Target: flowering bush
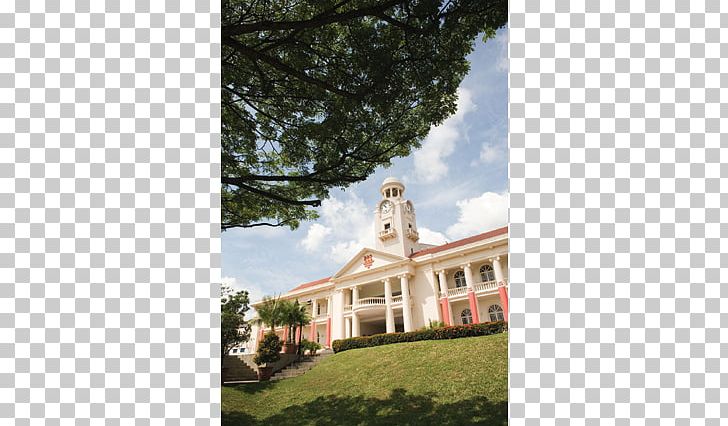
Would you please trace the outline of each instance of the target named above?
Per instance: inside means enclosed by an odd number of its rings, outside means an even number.
[[[507,331],[507,323],[503,321],[442,327],[401,333],[389,333],[335,340],[332,343],[332,350],[337,353],[352,349],[377,346],[396,343],[420,341],[423,340],[440,340],[489,335],[500,333]]]

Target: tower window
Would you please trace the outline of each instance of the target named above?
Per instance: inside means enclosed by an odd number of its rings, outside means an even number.
[[[385,223],[384,225],[384,229],[386,230],[390,229],[390,223]]]
[[[390,189],[387,189],[385,193],[387,198],[391,197],[390,196]]]
[[[393,189],[392,192],[392,196],[394,197],[398,196],[398,191],[397,189]]]
[[[410,224],[412,223],[408,224],[408,226],[411,230],[412,227],[412,224]]]

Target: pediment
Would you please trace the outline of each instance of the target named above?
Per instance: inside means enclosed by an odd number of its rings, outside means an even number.
[[[340,278],[345,276],[376,269],[389,264],[399,262],[403,260],[407,260],[407,258],[383,252],[369,248],[364,248],[359,252],[331,278]]]

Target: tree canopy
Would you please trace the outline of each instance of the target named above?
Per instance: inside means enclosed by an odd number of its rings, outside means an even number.
[[[302,220],[316,218],[315,209],[333,188],[343,188],[365,179],[380,166],[389,166],[392,158],[407,155],[418,146],[430,129],[455,112],[458,86],[469,70],[468,56],[480,33],[485,41],[507,22],[507,0],[283,0],[277,1],[223,0],[222,19],[222,228],[266,226],[288,226],[294,230]]]
[[[221,287],[221,346],[222,360],[227,355],[232,348],[242,343],[247,342],[250,336],[250,324],[245,320],[244,315],[249,309],[249,299],[247,291],[241,291],[235,292],[228,286]]]

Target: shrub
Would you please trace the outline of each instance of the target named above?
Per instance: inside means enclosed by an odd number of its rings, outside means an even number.
[[[420,341],[423,340],[440,340],[489,335],[501,333],[507,331],[507,323],[503,321],[494,322],[443,327],[400,333],[389,333],[343,339],[339,339],[332,342],[332,348],[335,353],[341,352],[352,349],[363,348],[396,343]]]
[[[253,362],[258,365],[273,363],[280,359],[280,352],[283,344],[276,334],[272,333],[267,333],[264,337],[263,341],[260,344],[255,357],[254,356]]]
[[[307,340],[308,339],[302,339],[301,344],[301,349],[303,353],[305,350],[309,350],[311,355],[315,355],[316,351],[322,348],[322,347],[319,343]]]
[[[429,320],[429,323],[426,329],[430,329],[437,328],[445,327],[446,325],[444,322],[440,321],[435,321]]]

